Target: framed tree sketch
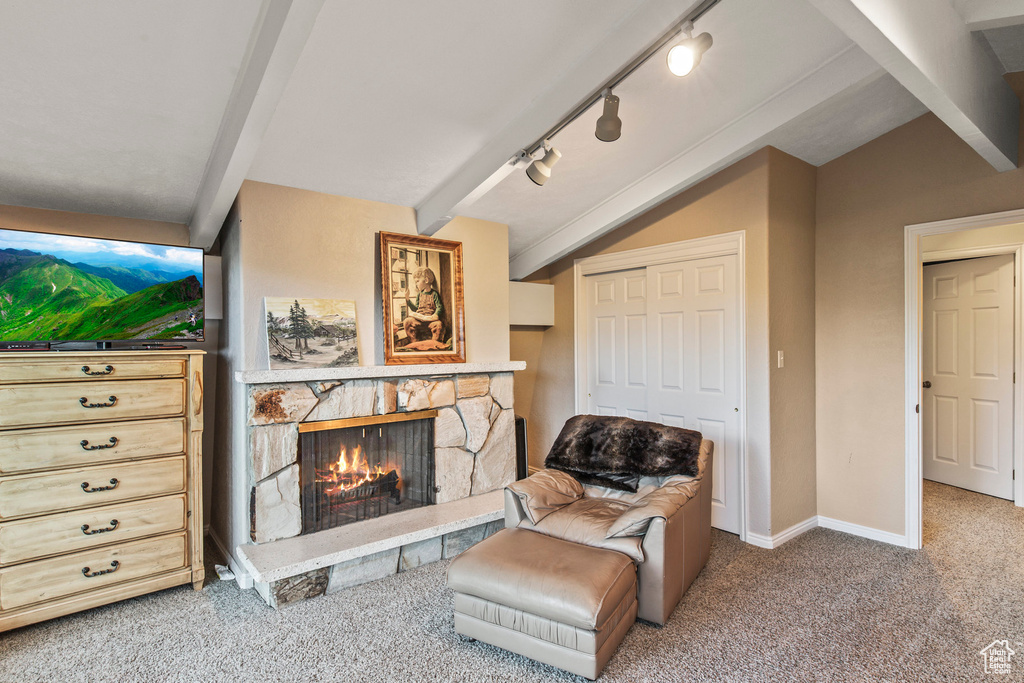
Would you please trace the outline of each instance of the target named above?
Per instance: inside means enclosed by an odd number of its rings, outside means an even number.
[[[385,365],[466,362],[465,344],[462,259],[462,243],[408,235],[380,232],[381,276],[384,328],[384,355]]]
[[[355,301],[282,297],[265,297],[266,327],[270,370],[358,366],[358,350],[355,305]]]

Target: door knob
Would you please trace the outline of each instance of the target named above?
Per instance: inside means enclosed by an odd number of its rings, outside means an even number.
[[[926,389],[931,388],[932,385],[931,382],[926,380],[926,381],[923,382],[923,387]]]

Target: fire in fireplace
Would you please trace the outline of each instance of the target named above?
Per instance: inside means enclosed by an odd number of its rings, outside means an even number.
[[[435,503],[433,440],[434,410],[370,418],[304,423],[300,426],[299,455],[303,533],[317,531]]]

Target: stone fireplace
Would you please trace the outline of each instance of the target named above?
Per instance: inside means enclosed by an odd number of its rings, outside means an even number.
[[[236,379],[246,385],[247,442],[250,489],[249,511],[251,544],[237,549],[262,596],[274,606],[331,591],[457,554],[502,525],[500,490],[516,478],[512,372],[522,363],[506,363],[345,368],[237,373]],[[411,453],[428,450],[423,461]]]

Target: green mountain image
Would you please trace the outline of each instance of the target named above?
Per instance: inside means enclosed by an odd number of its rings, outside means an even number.
[[[149,271],[142,269],[117,266],[100,266],[83,263],[75,263],[74,266],[85,272],[105,278],[129,294],[139,291],[153,285],[178,279],[175,275],[159,271]]]
[[[0,341],[65,340],[163,339],[201,337],[204,324],[202,286],[194,275],[171,282],[163,282],[129,293],[108,278],[88,272],[54,256],[10,249],[0,251]]]

